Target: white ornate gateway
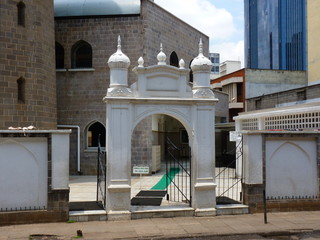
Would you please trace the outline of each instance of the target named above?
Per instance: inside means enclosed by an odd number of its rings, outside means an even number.
[[[216,200],[215,191],[216,186],[214,177],[215,167],[215,145],[214,132],[215,105],[218,100],[210,89],[210,77],[211,61],[203,55],[201,39],[199,46],[199,55],[193,61],[191,67],[193,71],[193,85],[191,89],[187,79],[189,72],[185,67],[184,61],[180,59],[179,68],[166,65],[166,56],[160,46],[160,52],[157,57],[158,65],[144,67],[144,61],[141,57],[138,61],[138,66],[133,69],[138,77],[137,82],[128,87],[128,68],[131,60],[121,51],[121,44],[119,36],[117,52],[110,57],[108,62],[110,69],[110,86],[104,99],[106,103],[107,119],[106,123],[107,129],[106,143],[107,157],[107,182],[106,186],[108,219],[130,218],[131,212],[130,198],[131,184],[131,135],[136,125],[145,118],[154,114],[163,114],[168,115],[180,121],[188,132],[192,156],[191,162],[192,166],[191,179],[192,206],[195,210],[195,216],[215,215]]]

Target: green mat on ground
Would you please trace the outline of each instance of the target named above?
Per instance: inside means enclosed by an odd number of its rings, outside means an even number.
[[[151,190],[165,190],[175,176],[180,170],[179,168],[171,168],[169,172],[162,177],[157,184],[152,187]]]

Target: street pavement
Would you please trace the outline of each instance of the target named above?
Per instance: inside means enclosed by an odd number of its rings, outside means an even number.
[[[38,224],[16,225],[0,227],[0,240],[17,239],[47,239],[56,240],[80,238],[85,239],[170,239],[225,239],[229,240],[240,239],[306,239],[310,240],[315,239],[320,239],[320,211],[311,211],[307,212],[268,213],[268,223],[264,224],[264,214],[231,215],[208,217],[193,217],[159,218],[119,221],[82,222],[66,223],[56,223]]]

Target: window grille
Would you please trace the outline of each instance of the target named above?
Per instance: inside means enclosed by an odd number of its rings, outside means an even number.
[[[244,119],[241,121],[242,125],[241,131],[242,130],[258,130],[258,119],[256,118],[252,118],[254,119]]]

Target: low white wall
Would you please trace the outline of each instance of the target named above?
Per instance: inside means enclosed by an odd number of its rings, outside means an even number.
[[[19,209],[32,208],[42,208],[47,207],[47,177],[48,153],[48,149],[47,138],[21,138],[0,138],[0,207],[3,210]]]
[[[318,172],[318,165],[317,160],[318,156],[317,149],[317,134],[309,132],[287,132],[283,131],[275,132],[249,131],[243,133],[243,183],[257,185],[266,184],[266,195],[268,199],[281,199],[304,198],[313,198],[317,197],[319,193]],[[265,163],[265,179],[263,179],[264,169],[264,161]]]
[[[286,197],[290,198],[294,197],[313,198],[318,195],[318,191],[317,160],[317,150],[315,138],[266,138],[266,194],[268,198],[273,198]]]
[[[70,150],[69,147],[70,143],[69,138],[69,133],[62,134],[60,133],[58,134],[52,134],[52,189],[56,190],[63,189],[68,189],[69,187],[69,154]]]

